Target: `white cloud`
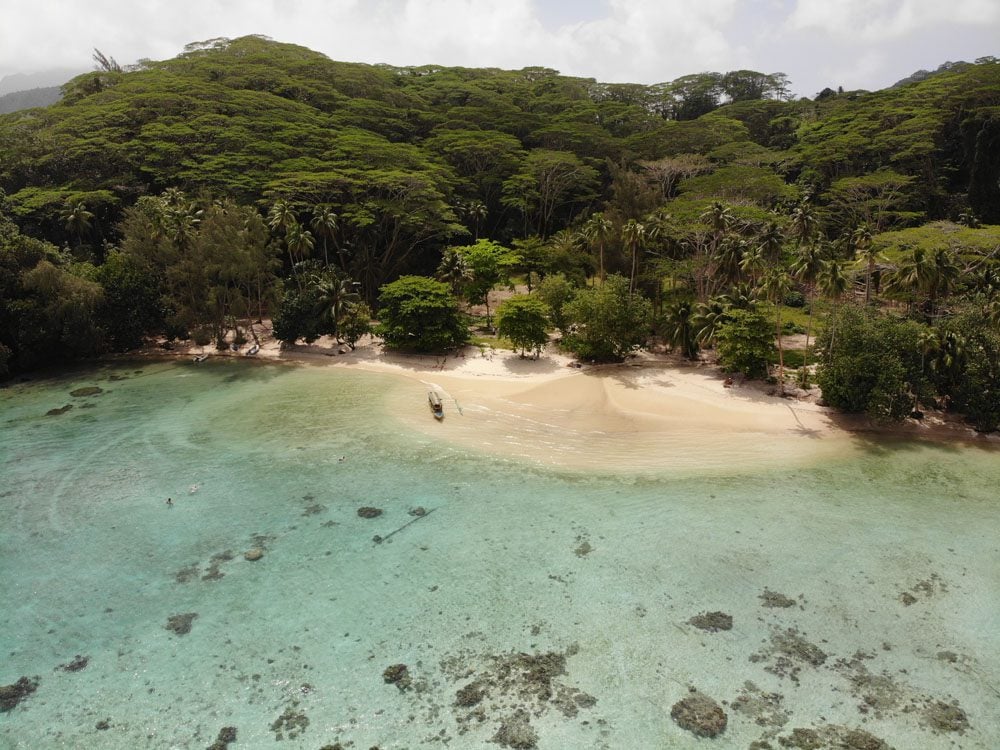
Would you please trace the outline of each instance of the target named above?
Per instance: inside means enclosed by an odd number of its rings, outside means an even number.
[[[791,31],[818,29],[844,38],[873,42],[895,39],[942,25],[988,25],[1000,22],[1000,3],[994,0],[861,0],[799,0],[788,19],[787,28]]]
[[[88,0],[7,0],[0,32],[0,75],[65,67],[90,70],[93,47],[125,64],[141,58],[166,59],[177,55],[188,42],[258,33],[308,47],[337,60],[404,65],[430,64],[505,67],[544,66],[605,81],[658,82],[699,71],[744,68],[787,72],[799,92],[810,95],[833,79],[849,87],[878,88],[921,67],[933,67],[947,59],[969,59],[997,52],[995,40],[1000,39],[1000,0],[576,0],[337,0]]]

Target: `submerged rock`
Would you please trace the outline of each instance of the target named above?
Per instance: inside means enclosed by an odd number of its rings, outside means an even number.
[[[395,684],[400,691],[404,691],[410,687],[412,683],[412,679],[409,673],[407,665],[403,664],[396,664],[388,667],[384,670],[383,675],[384,682],[388,684]]]
[[[796,601],[780,593],[765,588],[764,592],[759,597],[762,602],[762,606],[768,608],[789,608],[796,605]]]
[[[423,516],[427,514],[427,512],[425,508],[421,506],[417,506],[409,511],[408,514],[412,516],[419,517]]]
[[[56,416],[61,415],[67,412],[73,408],[73,404],[67,404],[60,408],[55,408],[50,410],[46,412],[46,416]]]
[[[486,695],[483,685],[479,681],[474,681],[457,691],[455,705],[461,707],[472,707],[480,703]]]
[[[90,386],[86,387],[81,387],[70,392],[71,396],[76,398],[87,397],[99,394],[103,392],[103,389],[97,386]]]
[[[165,628],[172,631],[178,635],[184,635],[189,633],[191,629],[193,620],[198,617],[198,613],[185,613],[176,615],[169,617]]]
[[[958,705],[957,701],[949,704],[942,701],[934,701],[923,710],[923,723],[936,732],[953,732],[962,733],[970,727],[967,715],[963,709]]]
[[[236,727],[224,727],[220,730],[216,739],[211,746],[208,747],[208,750],[227,750],[229,744],[235,742],[237,738],[237,732]]]
[[[254,548],[247,550],[244,554],[244,558],[249,561],[255,561],[259,560],[263,557],[264,553],[262,549],[258,548]]]
[[[95,725],[95,729],[100,731],[104,731],[110,729],[110,719],[104,719],[99,721]]]
[[[68,672],[76,672],[85,668],[89,662],[89,657],[77,654],[70,662],[59,665],[58,669]]]
[[[715,700],[697,691],[693,691],[689,696],[674,704],[671,710],[671,718],[682,728],[700,737],[713,738],[725,731],[727,724],[727,715]]]
[[[688,620],[688,623],[700,629],[710,632],[727,631],[732,629],[733,619],[731,615],[718,611],[714,611],[697,615]]]
[[[499,728],[491,740],[503,747],[513,748],[517,750],[530,750],[537,747],[538,735],[530,723],[529,714],[524,709],[518,709],[512,716],[502,720]]]
[[[357,513],[358,517],[369,519],[377,517],[383,513],[382,509],[368,506],[358,508]]]
[[[14,708],[25,698],[35,692],[40,681],[39,677],[30,678],[26,677],[22,677],[14,684],[0,686],[0,712],[8,712]]]

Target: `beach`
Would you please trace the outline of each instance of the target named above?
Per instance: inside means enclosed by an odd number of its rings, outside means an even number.
[[[806,391],[789,387],[786,397],[779,396],[775,384],[729,379],[711,362],[689,362],[673,354],[639,353],[620,364],[579,364],[550,344],[537,360],[508,350],[474,346],[442,356],[387,352],[376,340],[366,339],[353,350],[326,337],[308,345],[282,348],[276,340],[262,337],[259,359],[398,375],[401,384],[389,394],[391,410],[406,427],[471,450],[529,461],[549,468],[603,472],[712,469],[792,466],[849,455],[858,442],[871,435],[997,443],[996,438],[979,435],[955,419],[937,413],[903,425],[873,425],[862,417],[841,415],[819,404],[819,388]],[[440,422],[431,419],[426,400],[427,390],[437,390],[443,398],[446,418]],[[238,352],[212,352],[211,356],[239,356]],[[193,354],[202,351],[185,349],[178,353]]]

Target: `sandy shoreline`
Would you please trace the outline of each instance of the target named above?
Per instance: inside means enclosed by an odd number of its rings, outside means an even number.
[[[794,466],[852,454],[863,447],[866,434],[942,440],[967,440],[983,446],[998,444],[997,438],[978,435],[966,426],[937,416],[887,429],[874,426],[859,418],[846,418],[816,403],[817,390],[788,399],[771,395],[773,387],[756,381],[725,386],[720,372],[712,365],[687,363],[675,357],[645,353],[620,365],[574,367],[572,359],[549,348],[538,360],[523,359],[511,351],[468,347],[459,353],[441,357],[388,353],[376,342],[364,342],[354,351],[325,338],[312,344],[281,349],[277,341],[264,340],[257,358],[399,375],[400,384],[387,395],[389,409],[406,427],[467,449],[524,460],[549,467],[576,470],[641,471]],[[432,419],[426,403],[426,391],[433,387],[444,397],[446,418],[440,423]],[[161,349],[146,350],[147,355],[195,356],[202,348],[179,346],[168,352]],[[243,356],[206,347],[209,356]]]

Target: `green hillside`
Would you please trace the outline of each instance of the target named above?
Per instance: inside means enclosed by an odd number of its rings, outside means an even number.
[[[340,273],[373,308],[383,285],[405,274],[441,275],[442,263],[480,256],[450,252],[486,239],[514,249],[520,264],[512,270],[530,279],[562,273],[572,285],[623,273],[628,291],[647,295],[659,317],[686,299],[702,307],[744,285],[764,297],[763,277],[782,268],[801,297],[817,293],[819,264],[835,262],[867,302],[934,316],[941,310],[939,290],[881,292],[915,251],[907,230],[921,229],[921,247],[948,247],[969,274],[995,268],[990,225],[1000,223],[1000,63],[992,58],[943,68],[879,92],[823,92],[814,99],[790,100],[786,76],[748,71],[704,72],[656,85],[607,84],[533,67],[515,71],[428,66],[403,68],[335,62],[309,49],[255,37],[192,44],[175,58],[122,70],[115,64],[71,80],[55,105],[0,116],[0,184],[6,243],[7,299],[31,299],[52,314],[39,299],[70,288],[107,313],[111,274],[157,291],[145,322],[126,334],[109,323],[73,339],[85,352],[124,346],[155,330],[183,336],[206,326],[219,336],[254,305],[259,314],[308,307],[308,278]],[[4,345],[14,369],[82,353],[43,334],[46,354],[11,333],[27,313],[10,303],[0,312]],[[979,229],[971,248],[956,243],[955,222]],[[215,278],[196,278],[190,270],[213,259]],[[217,269],[233,266],[258,280],[235,281]],[[461,274],[453,269],[453,291],[462,294]],[[242,260],[227,256],[242,242]],[[119,299],[118,316],[131,303]],[[660,335],[676,328],[660,322]]]

